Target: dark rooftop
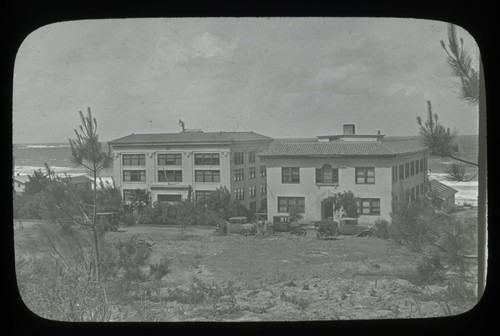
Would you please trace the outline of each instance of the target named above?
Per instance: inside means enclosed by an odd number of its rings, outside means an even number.
[[[437,194],[440,198],[447,199],[457,193],[458,191],[436,180],[429,180],[429,181],[431,192]]]
[[[379,141],[350,141],[338,140],[327,142],[315,142],[311,141],[295,142],[275,141],[268,150],[262,152],[259,156],[353,156],[394,156],[399,154],[403,154],[424,151],[425,147],[420,144],[417,138],[394,139]]]
[[[202,143],[206,142],[211,143],[224,143],[267,140],[271,141],[272,139],[266,136],[252,132],[183,132],[179,133],[159,133],[137,134],[132,134],[110,141],[110,144],[148,144],[171,143]]]

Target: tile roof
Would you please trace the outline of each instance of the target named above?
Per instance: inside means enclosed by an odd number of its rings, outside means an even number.
[[[211,142],[225,143],[250,141],[267,140],[271,141],[272,139],[266,136],[252,132],[183,132],[181,133],[159,133],[137,134],[133,134],[110,141],[111,144],[136,144],[167,143],[171,142],[176,143],[188,143]]]
[[[458,191],[436,180],[429,180],[429,181],[431,192],[435,193],[440,197],[444,199],[447,199],[457,193]]]
[[[416,152],[426,150],[417,141],[413,140],[368,141],[352,141],[336,140],[329,142],[276,142],[267,150],[259,154],[262,156],[394,156],[400,154]]]

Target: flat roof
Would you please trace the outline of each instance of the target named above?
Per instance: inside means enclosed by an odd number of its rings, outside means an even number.
[[[238,142],[272,140],[272,138],[251,131],[249,132],[244,131],[242,132],[191,132],[169,133],[158,133],[136,134],[132,134],[110,141],[110,145],[129,144],[150,144],[173,143],[225,143]]]

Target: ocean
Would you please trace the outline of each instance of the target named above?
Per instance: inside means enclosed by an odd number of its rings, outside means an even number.
[[[36,170],[40,169],[44,170],[44,163],[48,163],[49,167],[57,174],[67,174],[71,176],[84,174],[88,173],[84,168],[73,165],[70,159],[71,155],[70,147],[68,143],[39,143],[35,144],[13,144],[13,167],[15,175],[31,175]],[[442,182],[459,191],[456,195],[457,202],[477,199],[477,191],[478,187],[477,176],[474,180],[467,182],[454,182],[446,180],[446,167],[454,161],[446,158],[430,158],[428,165],[430,172],[429,176]],[[460,157],[474,162],[478,162],[478,151],[479,145],[478,136],[474,135],[458,135],[456,139],[460,153]],[[470,165],[465,165],[467,173],[472,176],[477,175],[477,168]],[[100,172],[100,176],[104,178],[111,178],[112,174],[112,167]],[[107,143],[102,147],[107,148]]]
[[[35,170],[41,169],[45,172],[45,162],[57,174],[67,174],[71,176],[85,174],[88,172],[82,167],[76,166],[71,162],[71,151],[69,143],[38,143],[36,144],[13,144],[13,154],[14,174],[25,175],[32,175]],[[108,177],[112,176],[112,167],[101,172],[100,176],[104,177]],[[107,148],[107,146],[102,147]]]

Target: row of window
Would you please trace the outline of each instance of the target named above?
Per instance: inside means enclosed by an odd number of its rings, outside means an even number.
[[[245,160],[244,161],[245,155],[245,153],[243,152],[234,152],[233,155],[233,163],[236,165],[240,165],[244,164]],[[256,152],[254,151],[248,151],[247,155],[248,157],[248,163],[255,163],[256,161]],[[260,160],[260,162],[264,162],[266,160],[265,159],[261,157]]]
[[[421,184],[411,188],[407,189],[405,193],[405,200],[408,201],[413,201],[418,198],[422,195],[424,194],[424,183],[421,183]]]
[[[220,165],[220,153],[194,153],[194,164],[198,166],[216,166]],[[157,154],[158,166],[182,166],[182,155],[177,153],[170,153],[168,154]],[[146,154],[122,154],[122,164],[125,166],[146,166]],[[245,162],[243,152],[237,152],[233,154],[233,161],[235,165],[239,165]],[[255,163],[255,151],[250,151],[248,154],[248,163]],[[265,176],[265,167],[262,167],[260,172],[261,176]],[[264,162],[263,158],[259,161]],[[264,172],[261,170],[264,168]]]
[[[417,160],[398,165],[392,167],[392,182],[395,183],[410,177],[420,173],[426,172],[427,168],[427,158],[422,158]]]
[[[244,168],[240,168],[238,169],[234,169],[233,174],[234,181],[243,181],[245,178],[245,172]],[[248,170],[248,179],[255,179],[256,177],[256,167],[250,167]],[[265,177],[266,175],[266,168],[265,166],[261,166],[260,168],[259,166],[259,176],[261,177]]]
[[[220,165],[220,153],[194,153],[194,165]],[[169,165],[178,166],[182,165],[182,155],[179,153],[171,153],[167,154],[157,154],[157,162],[159,166]],[[122,162],[123,166],[145,166],[145,154],[122,154]]]
[[[330,165],[326,164],[320,169],[316,169],[316,183],[335,184],[339,184],[339,176],[337,168],[333,169]],[[375,167],[355,167],[355,184],[375,184]],[[300,167],[282,167],[282,184],[296,184],[300,183]]]
[[[195,170],[195,182],[220,182],[220,170]],[[182,170],[159,170],[158,173],[158,182],[183,182],[182,174]],[[123,182],[146,182],[146,170],[123,170]]]
[[[278,197],[278,212],[283,213],[289,213],[293,208],[299,213],[305,213],[305,197]],[[357,201],[358,210],[361,215],[380,215],[380,198],[358,198]]]

